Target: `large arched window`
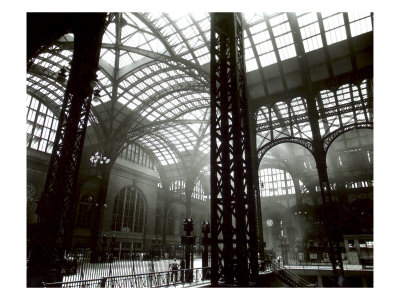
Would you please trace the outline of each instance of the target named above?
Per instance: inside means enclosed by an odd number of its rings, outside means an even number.
[[[142,233],[144,226],[145,204],[145,200],[142,192],[138,189],[132,186],[128,187],[121,189],[115,199],[114,204],[111,230],[118,231],[138,233]]]
[[[260,192],[262,197],[287,195],[295,194],[295,190],[293,181],[290,173],[286,171],[281,169],[271,168],[267,168],[259,170],[260,186]]]

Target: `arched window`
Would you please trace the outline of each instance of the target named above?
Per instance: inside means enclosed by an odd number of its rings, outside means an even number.
[[[262,197],[287,195],[295,194],[295,190],[293,181],[290,173],[286,171],[281,169],[271,168],[267,168],[259,170],[260,188],[260,192]]]
[[[142,192],[138,189],[132,186],[121,189],[115,199],[114,204],[111,230],[118,231],[138,233],[142,233],[144,226],[145,204],[145,200]]]

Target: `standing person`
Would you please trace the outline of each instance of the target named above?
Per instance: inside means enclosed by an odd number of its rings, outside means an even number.
[[[267,259],[267,267],[270,271],[272,267],[272,257],[268,255],[266,261]]]
[[[185,280],[184,270],[186,266],[185,267],[185,262],[184,258],[181,258],[180,264],[181,274],[181,281],[184,282]]]
[[[176,284],[177,278],[178,272],[177,274],[178,268],[178,264],[176,260],[176,258],[174,258],[173,264],[172,262],[169,266],[169,270],[171,270],[172,271],[171,276],[171,281],[174,281]],[[175,277],[175,280],[172,278]]]

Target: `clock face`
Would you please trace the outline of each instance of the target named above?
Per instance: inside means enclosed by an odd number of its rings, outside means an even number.
[[[273,220],[272,219],[268,219],[266,222],[267,226],[271,227],[273,224]]]

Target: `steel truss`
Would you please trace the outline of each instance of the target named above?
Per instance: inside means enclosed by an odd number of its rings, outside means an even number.
[[[233,13],[216,13],[211,15],[211,171],[211,229],[212,269],[211,282],[213,287],[223,283],[230,285],[248,286],[250,282],[255,281],[258,275],[257,238],[255,204],[255,190],[253,184],[248,108],[246,98],[246,91],[244,53],[241,15]]]

